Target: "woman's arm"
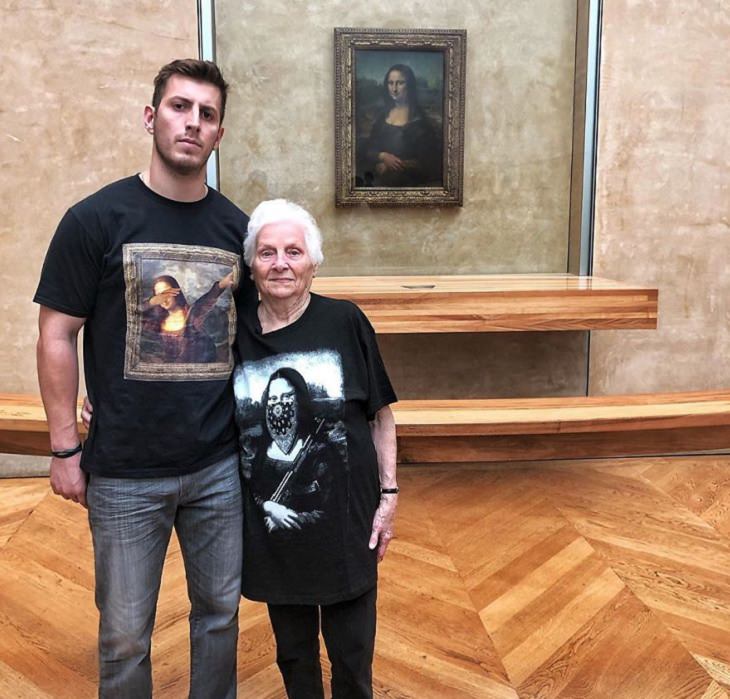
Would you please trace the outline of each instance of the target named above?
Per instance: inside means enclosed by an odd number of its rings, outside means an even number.
[[[388,489],[397,487],[396,472],[396,433],[394,417],[392,411],[388,405],[378,411],[370,425],[371,433],[377,455],[380,484],[381,488]],[[394,533],[394,523],[398,500],[398,494],[381,494],[380,502],[374,517],[369,545],[370,550],[377,548],[378,562],[383,559]]]

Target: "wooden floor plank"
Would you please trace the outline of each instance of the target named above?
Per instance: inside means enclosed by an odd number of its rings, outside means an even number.
[[[50,490],[47,480],[41,479],[25,478],[21,479],[0,479],[0,548],[2,548],[30,514],[35,506],[48,494]]]
[[[391,672],[396,664],[403,665],[403,677],[428,677],[435,696],[460,696],[471,697],[502,696],[517,699],[492,643],[473,606],[468,592],[452,561],[445,563],[448,556],[438,528],[424,511],[420,501],[404,498],[399,508],[398,536],[420,550],[417,558],[410,558],[398,546],[399,540],[381,565],[379,588],[379,626],[376,649],[375,673],[380,669],[382,660]],[[407,697],[420,697],[415,685],[401,687]],[[401,480],[402,487],[407,487],[408,478]]]
[[[523,606],[515,607],[510,616],[506,614],[496,621],[486,617],[483,610],[481,616],[500,655],[506,655],[523,643],[526,638],[534,633],[536,629],[544,627],[563,614],[586,589],[601,579],[610,570],[604,561],[592,552],[586,557],[582,557],[573,568],[567,570],[565,575],[557,576],[548,581],[542,581],[537,589],[533,591],[529,602]],[[598,614],[601,607],[596,607],[594,613]],[[525,586],[521,584],[516,587],[521,590]]]
[[[480,617],[488,629],[495,629],[499,628],[537,599],[549,588],[566,576],[574,577],[574,571],[587,559],[593,556],[594,551],[584,538],[577,538],[543,563],[535,566],[499,597],[491,602],[480,610]]]
[[[725,458],[707,457],[693,462],[691,466],[683,461],[673,461],[669,460],[653,465],[642,473],[644,479],[702,518],[722,535],[730,538],[730,475]]]
[[[618,613],[614,613],[606,618],[606,629],[590,654],[584,657],[579,670],[564,687],[562,694],[567,697],[596,696],[635,698],[654,697],[673,697],[685,699],[701,696],[713,681],[648,609],[627,591],[623,595],[625,602]]]
[[[711,658],[696,654],[692,654],[695,659],[715,681],[718,686],[730,691],[730,663],[725,663],[718,661],[715,657]]]
[[[541,537],[537,537],[521,550],[521,555],[509,557],[501,568],[484,571],[484,577],[482,581],[470,587],[471,593],[475,606],[479,609],[483,609],[499,598],[511,592],[529,576],[531,572],[548,562],[552,558],[579,539],[584,541],[571,526],[563,524],[554,530],[540,531]]]
[[[626,699],[646,699],[650,697],[682,697],[701,696],[703,690],[711,684],[711,680],[653,616],[652,612],[626,588],[564,644],[523,683],[518,687],[520,697],[548,699],[560,697],[575,699],[586,697],[606,697]],[[679,693],[689,678],[692,686],[701,688],[694,694]],[[659,652],[663,643],[668,645],[668,651]],[[665,654],[674,662],[667,666]],[[656,646],[657,655],[651,654]]]
[[[516,684],[521,684],[561,646],[565,643],[587,623],[606,605],[625,588],[612,571],[606,570],[602,576],[592,582],[555,615],[549,618],[539,626],[521,643],[502,658],[511,680]]]
[[[717,682],[713,682],[702,696],[701,699],[728,699],[728,694]]]
[[[723,475],[730,469],[730,458],[715,456],[612,461],[554,462],[518,466],[402,467],[399,478],[402,489],[397,535],[380,570],[378,632],[374,670],[375,696],[390,699],[449,699],[453,697],[576,699],[580,697],[727,699],[730,682],[730,543],[722,514],[730,505]],[[0,549],[0,697],[85,699],[96,695],[96,612],[93,599],[93,567],[86,512],[50,494],[46,481],[0,482],[0,528],[4,517],[6,537]],[[188,681],[188,604],[180,549],[174,537],[167,557],[153,646],[155,697],[175,699],[186,694]],[[242,601],[239,646],[239,688],[241,696],[284,697],[265,605]]]
[[[647,468],[635,479],[612,475],[610,469],[578,471],[568,465],[555,465],[534,475],[541,485],[560,498],[560,510],[590,542],[635,595],[640,599],[687,650],[710,660],[704,667],[722,668],[714,678],[721,678],[730,660],[730,540],[695,513],[654,485],[657,480],[662,488],[676,481],[677,469],[691,468],[695,474],[708,473],[705,461],[715,462],[718,457],[695,457],[691,459],[663,459]],[[659,462],[668,467],[665,474],[658,475]],[[717,501],[726,507],[726,496],[721,495]]]
[[[42,689],[38,686],[28,681],[27,677],[1,661],[0,662],[0,696],[15,699],[53,699],[53,697],[58,695],[50,694]]]

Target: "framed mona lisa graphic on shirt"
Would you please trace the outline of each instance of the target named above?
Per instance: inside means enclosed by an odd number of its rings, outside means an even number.
[[[466,30],[418,29],[401,30],[336,28],[335,36],[336,206],[350,206],[366,204],[384,206],[461,206],[463,202],[464,106]]]

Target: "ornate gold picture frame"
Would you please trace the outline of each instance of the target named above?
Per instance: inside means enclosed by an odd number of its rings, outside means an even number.
[[[463,206],[464,108],[466,41],[466,30],[416,29],[403,30],[335,28],[335,78],[336,206],[374,205],[379,206]]]

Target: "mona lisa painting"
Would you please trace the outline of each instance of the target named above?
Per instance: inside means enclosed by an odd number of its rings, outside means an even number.
[[[429,206],[462,205],[465,32],[458,30],[374,30],[336,29],[336,205],[341,206],[366,204],[386,206]]]

